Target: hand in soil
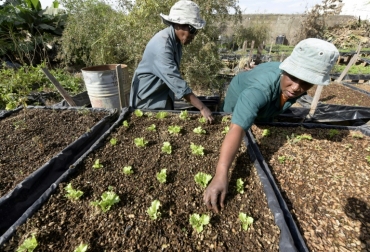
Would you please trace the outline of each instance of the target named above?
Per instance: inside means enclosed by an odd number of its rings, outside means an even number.
[[[212,210],[218,214],[219,210],[218,205],[220,205],[222,210],[224,207],[224,201],[227,193],[228,185],[227,177],[218,176],[220,177],[215,176],[214,178],[206,189],[204,195],[203,200],[208,210]]]
[[[208,107],[204,107],[204,108],[200,110],[201,113],[204,118],[207,119],[208,122],[211,123],[212,123],[214,119],[212,115],[212,113]]]

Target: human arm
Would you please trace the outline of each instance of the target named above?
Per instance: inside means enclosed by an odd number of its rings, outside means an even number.
[[[206,189],[204,195],[203,200],[209,210],[211,209],[217,213],[219,212],[218,205],[220,205],[222,209],[224,206],[224,201],[227,193],[228,185],[228,171],[233,161],[240,146],[242,140],[245,134],[243,128],[236,124],[231,123],[229,131],[226,136],[222,144],[220,152],[220,156],[218,162],[215,175],[211,182]]]
[[[185,95],[184,98],[195,107],[200,110],[200,112],[204,118],[208,120],[209,123],[213,123],[211,122],[215,119],[212,117],[212,113],[208,107],[197,97],[192,93]]]

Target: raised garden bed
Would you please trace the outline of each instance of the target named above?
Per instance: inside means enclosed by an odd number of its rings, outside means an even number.
[[[222,122],[222,116],[216,116],[216,121],[213,125],[202,124],[198,121],[200,114],[192,114],[190,120],[180,120],[178,113],[164,119],[157,119],[153,116],[137,117],[133,114],[129,114],[127,120],[130,127],[124,127],[120,121],[119,127],[113,130],[102,144],[75,165],[73,174],[64,182],[60,183],[48,201],[24,224],[19,227],[14,235],[3,247],[3,251],[13,251],[27,238],[35,234],[40,251],[58,250],[63,251],[73,251],[81,242],[89,245],[89,251],[254,251],[279,251],[280,231],[268,206],[262,185],[245,147],[241,147],[230,173],[230,184],[226,207],[220,214],[214,214],[206,209],[202,201],[203,191],[194,181],[194,177],[199,171],[213,175],[218,160],[219,150],[224,136],[222,132],[229,122]],[[90,205],[92,201],[97,201],[110,187],[120,197],[120,201],[104,214],[98,207]],[[196,232],[189,223],[189,216],[194,213],[210,215],[210,224],[206,225],[201,233]],[[161,218],[155,221],[150,219],[146,211],[154,200],[160,200]],[[70,182],[74,188],[83,191],[83,195],[78,201],[74,202],[65,197],[65,187]],[[254,222],[246,232],[242,230],[238,217],[240,211],[254,217]],[[204,146],[204,156],[197,156],[191,153],[190,143]],[[163,168],[167,169],[167,182],[161,185],[155,175]],[[134,138],[142,137],[149,142],[145,148],[140,148],[134,145]],[[237,194],[236,189],[236,181],[239,177],[244,181],[244,194]],[[173,135],[168,132],[168,126],[178,125],[182,127],[180,135]],[[162,143],[169,141],[173,149],[171,154],[162,153]],[[131,166],[134,172],[131,176],[123,174],[123,166]],[[193,129],[200,126],[206,131],[205,135],[194,134]],[[103,167],[99,169],[91,168],[98,158]],[[157,125],[155,133],[146,129],[153,124]],[[112,138],[117,140],[116,146],[109,143]]]
[[[266,161],[271,172],[301,232],[310,251],[370,251],[369,217],[370,213],[370,186],[369,182],[370,158],[370,137],[356,131],[349,130],[344,127],[338,130],[318,128],[259,126],[253,126],[252,131],[263,157]],[[269,130],[270,135],[265,137],[266,130]]]

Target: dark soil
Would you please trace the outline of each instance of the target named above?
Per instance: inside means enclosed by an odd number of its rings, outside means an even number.
[[[324,87],[320,97],[319,102],[329,104],[344,105],[353,106],[370,107],[370,96],[340,84],[331,83],[330,85]],[[307,93],[312,97],[314,97],[317,86],[312,87]]]
[[[330,137],[333,131],[328,129],[315,129],[258,126],[253,126],[252,131],[255,136],[263,156],[268,164],[295,219],[307,244],[310,251],[370,251],[370,186],[369,182],[370,160],[370,137],[363,135],[357,131],[339,130],[337,135]],[[297,139],[302,134],[312,135],[312,140]],[[271,135],[267,137],[262,137],[263,129],[270,129]]]
[[[203,191],[193,180],[198,171],[214,175],[220,147],[224,137],[222,132],[229,122],[221,122],[221,117],[217,116],[215,124],[209,125],[198,123],[199,114],[192,115],[190,120],[180,120],[177,113],[169,118],[160,120],[153,117],[137,117],[133,115],[128,118],[129,128],[122,126],[116,129],[106,141],[105,145],[91,153],[77,168],[76,172],[68,182],[61,183],[49,200],[24,224],[18,228],[16,233],[4,247],[4,251],[13,251],[27,238],[35,234],[39,245],[35,251],[72,251],[81,243],[89,244],[89,251],[278,251],[279,236],[279,228],[275,225],[273,216],[268,208],[265,195],[257,173],[250,160],[245,147],[241,147],[231,170],[229,190],[225,209],[218,215],[208,211],[202,201]],[[110,188],[120,196],[120,202],[104,213],[90,202],[100,200],[101,195]],[[198,234],[189,223],[189,216],[194,213],[207,214],[211,217],[210,223]],[[78,202],[73,202],[66,198],[64,188],[70,182],[74,188],[85,192]],[[146,212],[154,200],[160,200],[161,219],[151,220]],[[242,231],[238,216],[241,211],[254,218],[254,224],[246,231]],[[191,153],[190,143],[204,146],[204,156],[196,156]],[[167,168],[167,182],[161,185],[155,175],[163,168]],[[136,147],[133,142],[137,137],[143,137],[150,143],[144,148]],[[172,154],[165,154],[160,150],[164,141],[170,141],[172,148]],[[242,178],[245,186],[243,195],[236,192],[236,182],[237,178]],[[173,135],[168,132],[169,125],[178,125],[182,127],[180,135]],[[134,174],[125,176],[122,171],[124,166],[132,166]],[[192,130],[199,126],[206,130],[206,135],[196,135]],[[100,169],[91,168],[97,158],[104,167]],[[146,130],[152,124],[156,125],[156,133]],[[108,141],[115,137],[119,142],[114,146]]]
[[[87,109],[78,111],[74,110],[42,109],[26,109],[0,120],[0,175],[1,179],[0,186],[0,196],[4,195],[12,189],[19,183],[53,157],[86,132],[104,117],[108,113],[98,112],[90,112]]]

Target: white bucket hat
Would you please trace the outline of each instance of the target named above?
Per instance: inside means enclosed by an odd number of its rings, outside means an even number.
[[[292,54],[288,57],[280,64],[279,68],[283,70],[293,76],[297,78],[312,84],[323,85],[328,85],[330,82],[330,73],[332,68],[336,63],[339,56],[339,53],[336,47],[332,44],[323,40],[319,39],[312,38],[308,38],[299,42],[294,48]]]
[[[199,6],[195,3],[193,1],[187,0],[180,0],[173,5],[170,10],[170,14],[169,15],[165,15],[161,13],[160,16],[161,16],[163,21],[166,25],[170,25],[172,23],[183,24],[187,24],[192,25],[195,29],[200,29],[204,28],[206,22],[200,17],[200,13]]]

